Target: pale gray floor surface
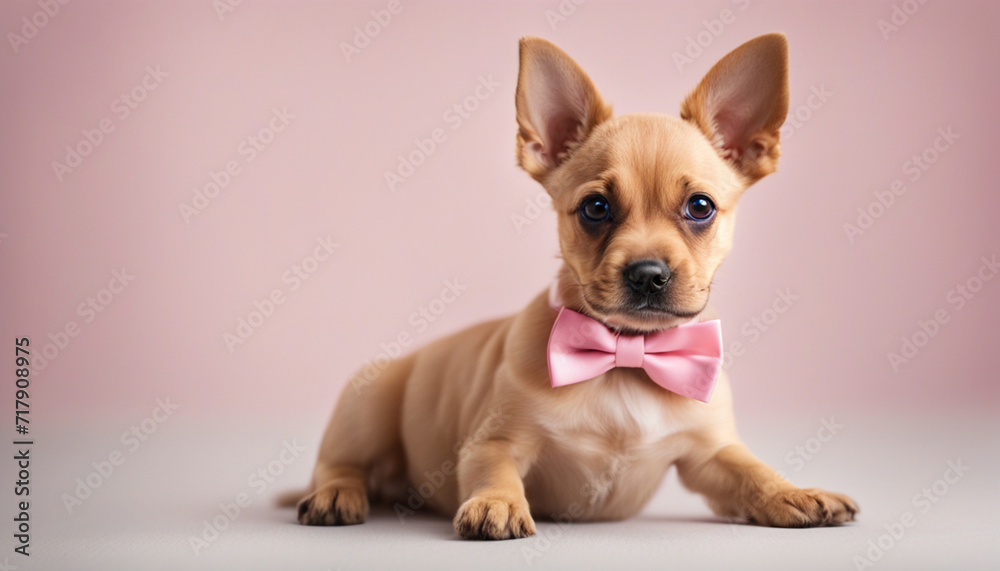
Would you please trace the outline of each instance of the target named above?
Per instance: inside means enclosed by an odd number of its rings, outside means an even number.
[[[419,514],[400,521],[392,511],[375,511],[366,525],[334,528],[296,526],[292,510],[273,507],[273,495],[307,482],[325,418],[299,420],[295,423],[257,422],[217,426],[179,416],[170,418],[132,453],[119,440],[127,424],[94,425],[33,434],[37,442],[32,454],[31,558],[11,554],[13,492],[7,480],[3,511],[6,563],[10,569],[92,570],[131,569],[300,569],[304,570],[421,569],[837,569],[1000,569],[1000,528],[998,483],[1000,422],[986,414],[957,415],[950,419],[921,417],[891,418],[860,414],[832,419],[843,427],[825,444],[815,439],[823,418],[743,419],[742,434],[754,451],[798,485],[823,487],[851,494],[862,506],[859,522],[836,528],[785,530],[732,524],[712,516],[699,497],[682,490],[672,470],[645,512],[626,522],[564,525],[540,522],[538,538],[499,542],[466,542],[455,538],[448,518]],[[69,514],[62,498],[116,449],[125,461]],[[244,491],[252,502],[196,555],[190,540],[204,532],[205,520],[224,517],[217,505],[232,502]],[[286,467],[278,462],[283,442],[295,440],[306,449]],[[941,482],[951,460],[970,468],[950,484]],[[256,470],[270,464],[279,475],[271,483],[250,479]],[[926,487],[936,502],[913,500]],[[895,526],[908,512],[913,518],[912,527]],[[795,455],[796,446],[810,446],[809,458]],[[868,565],[859,559],[870,553],[879,558]],[[887,529],[901,530],[901,537],[890,540]],[[10,460],[3,465],[4,474],[12,474]],[[871,548],[881,540],[885,552]]]

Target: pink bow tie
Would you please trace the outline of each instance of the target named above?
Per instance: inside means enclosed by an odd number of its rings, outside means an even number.
[[[548,365],[552,386],[557,387],[592,379],[616,367],[642,368],[654,382],[666,389],[683,396],[707,402],[711,396],[722,362],[721,326],[719,320],[683,325],[671,329],[644,335],[630,336],[614,333],[598,321],[562,306],[553,326],[548,343]]]

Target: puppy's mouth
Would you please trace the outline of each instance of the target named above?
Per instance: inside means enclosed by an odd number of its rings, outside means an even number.
[[[610,328],[624,334],[644,334],[672,328],[687,323],[704,311],[707,301],[699,308],[695,310],[676,308],[666,303],[660,298],[649,295],[644,299],[634,299],[617,307],[606,307],[590,301],[585,292],[582,297],[589,313]]]
[[[618,311],[636,315],[653,315],[668,314],[680,317],[693,317],[702,311],[700,309],[694,312],[673,307],[669,304],[660,296],[650,294],[643,296],[634,296],[621,306]]]

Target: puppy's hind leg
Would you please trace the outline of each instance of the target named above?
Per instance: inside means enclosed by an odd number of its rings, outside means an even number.
[[[403,456],[400,432],[401,405],[406,381],[411,371],[414,359],[412,355],[392,363],[372,382],[352,382],[342,392],[323,438],[309,493],[298,504],[298,522],[305,525],[348,525],[364,523],[369,509],[368,495],[379,491],[368,489],[372,474],[388,464],[403,470]]]

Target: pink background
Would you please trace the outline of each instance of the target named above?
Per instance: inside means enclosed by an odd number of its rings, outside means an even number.
[[[5,41],[0,57],[0,341],[28,335],[39,350],[71,320],[80,331],[33,379],[33,413],[44,419],[140,418],[158,397],[170,397],[187,415],[215,419],[220,416],[325,419],[350,374],[404,332],[420,344],[484,319],[515,312],[547,285],[558,265],[554,217],[547,209],[520,229],[512,221],[541,190],[514,162],[514,94],[519,36],[542,35],[564,48],[586,69],[618,113],[652,111],[676,114],[681,100],[716,60],[756,34],[783,30],[790,42],[792,112],[804,119],[785,142],[779,172],[753,187],[744,198],[735,248],[714,282],[713,301],[722,316],[726,346],[741,341],[746,351],[730,364],[739,413],[764,418],[792,407],[806,413],[955,411],[997,408],[1000,280],[988,281],[960,311],[945,299],[950,289],[976,275],[982,256],[1000,255],[1000,169],[996,154],[1000,6],[986,2],[927,2],[885,40],[876,22],[891,18],[893,2],[585,3],[552,27],[545,14],[559,3],[409,3],[349,62],[340,50],[387,2],[334,4],[246,1],[220,19],[210,2],[71,2],[16,51]],[[228,352],[223,336],[277,287],[286,298],[245,343]],[[178,208],[233,159],[242,169],[227,188],[187,224]],[[949,319],[909,363],[894,372],[886,356],[940,309]],[[383,176],[438,127],[447,137],[405,182],[390,192]],[[105,118],[115,127],[79,167],[59,181],[51,166]],[[898,178],[908,189],[852,244],[843,228]],[[266,127],[276,107],[296,116],[251,163],[238,150],[242,140]],[[940,127],[961,137],[914,183],[903,170],[906,160],[933,145]],[[295,292],[281,277],[328,236],[340,245]],[[123,267],[136,278],[87,324],[77,310]],[[437,298],[449,278],[467,287],[423,332],[409,316]],[[673,58],[727,8],[733,15],[698,57],[679,71]],[[169,74],[122,120],[112,102],[141,83],[149,65]],[[443,113],[475,92],[482,76],[500,84],[457,128]],[[779,289],[800,297],[757,337],[745,323],[769,309]],[[23,1],[0,3],[2,31],[17,33],[39,5]],[[812,87],[832,93],[816,110],[807,108]]]

